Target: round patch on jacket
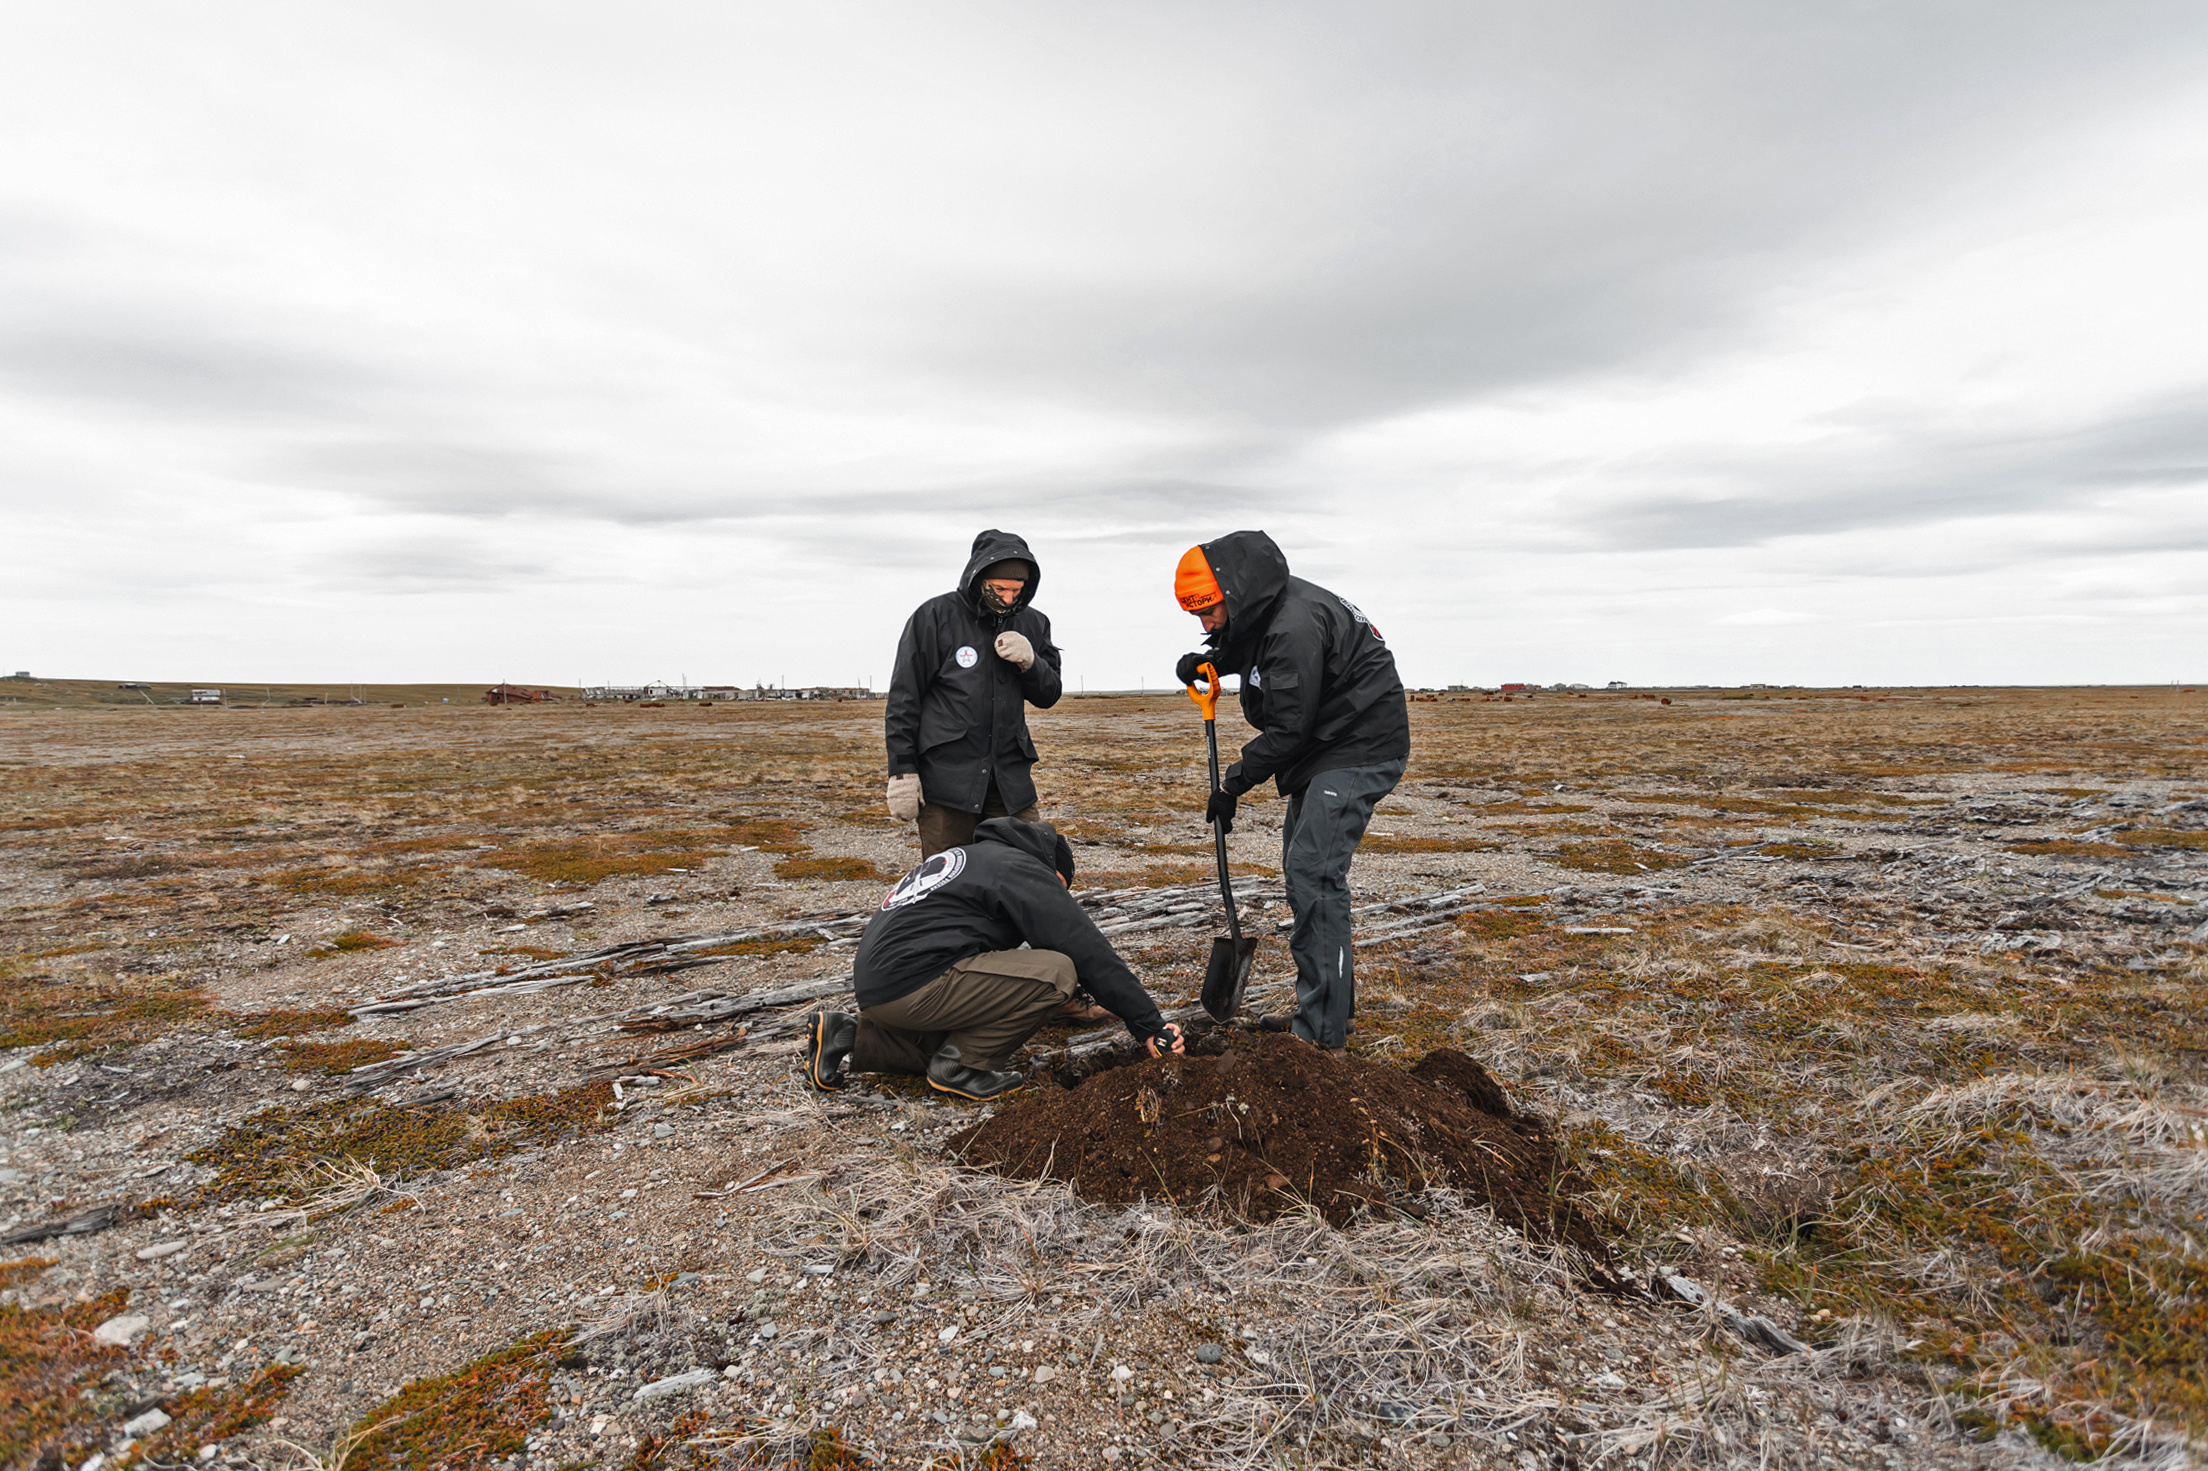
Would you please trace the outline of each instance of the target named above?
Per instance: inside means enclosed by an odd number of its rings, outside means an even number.
[[[954,657],[957,664],[962,668],[973,668],[978,661],[978,654],[975,648],[969,645],[959,647],[955,652]]]
[[[963,848],[951,848],[924,861],[901,879],[885,897],[879,908],[887,911],[917,902],[935,889],[957,877],[966,865],[966,855]]]

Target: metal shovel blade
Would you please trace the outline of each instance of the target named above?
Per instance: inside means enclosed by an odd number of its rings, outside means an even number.
[[[1227,1023],[1239,1012],[1259,941],[1258,937],[1245,937],[1238,941],[1223,935],[1213,940],[1201,994],[1201,1005],[1216,1022]]]

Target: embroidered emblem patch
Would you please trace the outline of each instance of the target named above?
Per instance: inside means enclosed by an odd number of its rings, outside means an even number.
[[[978,661],[978,654],[973,646],[960,646],[955,652],[954,657],[957,664],[962,668],[973,668]]]
[[[882,910],[887,911],[917,902],[935,889],[957,877],[966,865],[966,855],[963,848],[952,848],[927,859],[902,878],[885,897],[880,906]]]

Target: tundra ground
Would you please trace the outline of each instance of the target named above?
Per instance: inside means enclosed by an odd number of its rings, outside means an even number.
[[[0,1465],[693,1466],[2009,1465],[2060,1456],[2185,1464],[2208,1443],[2207,698],[2189,689],[1445,695],[1413,700],[1415,756],[1359,856],[1359,1058],[1406,1068],[1441,1047],[1476,1057],[1554,1142],[1572,1219],[1597,1223],[1607,1265],[1381,1163],[1359,1208],[1284,1198],[1254,1223],[1182,1194],[1097,1206],[1055,1178],[1000,1179],[945,1152],[978,1114],[893,1078],[823,1098],[797,1083],[794,1022],[847,972],[851,936],[917,846],[881,813],[880,705],[14,710],[0,723],[0,1377]],[[1185,699],[1073,699],[1034,720],[1044,812],[1076,841],[1084,893],[1165,1005],[1191,1002],[1214,927],[1200,726]],[[1231,842],[1248,921],[1278,925],[1278,801],[1256,796]],[[1263,998],[1293,971],[1277,936],[1258,960]]]

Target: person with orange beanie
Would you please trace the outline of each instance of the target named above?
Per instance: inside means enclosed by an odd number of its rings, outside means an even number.
[[[1289,943],[1297,968],[1295,1009],[1259,1022],[1337,1053],[1344,1048],[1355,1005],[1348,871],[1376,804],[1402,779],[1410,751],[1407,703],[1392,655],[1374,624],[1352,602],[1290,573],[1284,554],[1265,532],[1239,531],[1189,549],[1176,569],[1175,594],[1181,607],[1200,619],[1207,648],[1181,657],[1175,672],[1182,685],[1196,684],[1202,663],[1239,679],[1243,718],[1259,732],[1224,773],[1206,814],[1231,832],[1240,796],[1270,777],[1286,803],[1282,835],[1283,875],[1294,922]]]

